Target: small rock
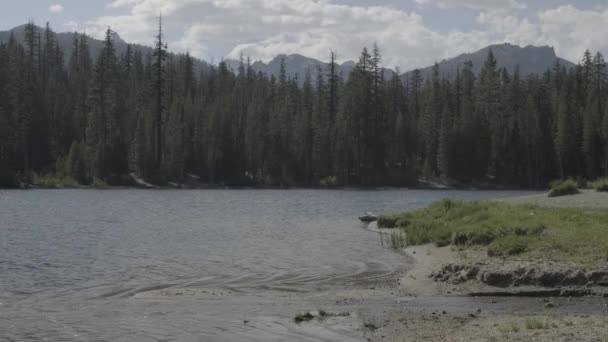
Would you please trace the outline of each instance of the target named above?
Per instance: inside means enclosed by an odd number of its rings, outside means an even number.
[[[295,322],[298,323],[311,321],[314,317],[313,313],[307,312],[306,313],[297,315],[294,319]]]
[[[364,327],[372,331],[374,331],[378,329],[378,328],[375,324],[371,323],[366,323],[365,322]]]
[[[554,304],[550,302],[549,302],[545,304],[545,308],[553,308],[554,306]]]

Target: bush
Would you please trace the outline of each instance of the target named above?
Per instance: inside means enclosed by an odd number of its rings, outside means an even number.
[[[337,177],[335,176],[329,176],[320,180],[320,185],[324,187],[333,187],[337,185]]]
[[[551,190],[548,197],[554,197],[570,195],[578,194],[579,192],[576,181],[569,179],[567,180],[559,181],[555,181],[551,183]]]
[[[592,183],[593,188],[598,192],[608,192],[608,177],[600,179],[599,179]]]
[[[74,179],[68,176],[50,175],[46,175],[42,176],[35,174],[33,176],[33,181],[34,185],[44,188],[50,189],[63,188],[70,188],[77,187],[80,185]]]

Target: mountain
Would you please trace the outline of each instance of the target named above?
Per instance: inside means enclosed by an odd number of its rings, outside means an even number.
[[[119,56],[127,51],[127,46],[130,45],[133,52],[140,51],[143,56],[154,53],[152,47],[137,44],[130,44],[123,40],[116,32],[113,32],[113,40],[116,51]],[[77,33],[69,32],[59,33],[55,32],[56,41],[58,45],[64,53],[64,59],[66,63],[68,63],[73,49],[74,39]],[[10,39],[11,34],[13,34],[17,42],[23,43],[25,35],[25,25],[21,25],[8,31],[0,31],[0,43],[7,43]],[[96,58],[103,48],[104,41],[88,37],[89,50],[92,57]],[[193,63],[195,72],[207,69],[210,65],[204,61],[197,59],[193,59],[194,63]],[[40,27],[36,27],[36,30],[41,33],[42,42],[44,45],[44,29]]]
[[[281,60],[285,60],[286,75],[293,77],[297,75],[300,80],[304,80],[307,73],[310,73],[311,77],[316,77],[318,68],[321,67],[324,73],[325,73],[329,64],[315,59],[296,54],[287,55],[283,54],[280,54],[267,63],[260,61],[256,61],[252,63],[252,68],[256,73],[260,72],[264,74],[271,75],[278,77],[280,73]],[[240,61],[233,59],[224,60],[229,69],[236,71],[240,63]],[[338,64],[338,74],[348,75],[352,69],[351,64],[345,64],[345,68]]]
[[[462,69],[465,62],[471,61],[473,64],[473,70],[475,74],[479,73],[491,49],[496,59],[499,68],[505,68],[512,73],[518,65],[523,78],[532,73],[541,74],[553,66],[558,62],[567,68],[575,67],[575,64],[557,56],[553,47],[545,46],[540,47],[532,46],[522,47],[506,43],[507,44],[493,45],[484,48],[476,52],[463,54],[451,59],[444,60],[438,63],[440,74],[454,76],[459,68]],[[431,77],[433,65],[425,68],[419,69],[423,78]],[[414,70],[404,73],[403,78],[409,78]]]
[[[55,33],[57,42],[62,51],[63,51],[66,62],[71,54],[73,47],[75,33],[69,32],[63,33]],[[25,35],[25,25],[21,25],[8,31],[0,31],[0,43],[5,43],[9,41],[11,34],[13,34],[17,42],[23,42]],[[90,50],[91,56],[97,56],[103,47],[103,41],[95,39],[89,37],[88,41]],[[119,55],[126,51],[128,44],[114,31],[113,36],[114,45],[116,50]],[[136,45],[131,44],[134,51],[140,51],[145,54],[154,51],[151,47],[144,46],[135,44]],[[40,27],[36,27],[36,30],[41,33],[41,38],[44,43],[44,29]]]
[[[280,70],[281,60],[285,60],[286,75],[293,77],[297,76],[302,83],[307,73],[310,73],[313,79],[316,77],[319,66],[325,75],[328,70],[329,64],[315,59],[296,54],[284,55],[286,54],[280,54],[267,63],[260,61],[256,61],[252,64],[252,68],[256,73],[259,72],[269,75],[279,76]],[[342,75],[346,79],[355,66],[355,62],[348,61],[341,64],[337,64],[337,73]],[[230,59],[224,60],[229,69],[236,71],[240,63],[238,60]],[[388,69],[384,69],[385,78],[390,79],[395,71]]]
[[[439,62],[440,74],[455,75],[458,68],[462,68],[465,62],[472,61],[474,73],[479,73],[491,48],[496,58],[499,68],[505,67],[512,73],[518,65],[523,78],[532,73],[542,74],[558,61],[567,68],[574,67],[573,63],[558,57],[553,47],[545,46],[540,47],[532,46],[522,47],[506,43],[506,44],[488,46],[474,53],[468,53]],[[287,75],[293,77],[297,75],[301,83],[308,72],[315,79],[319,66],[326,75],[329,64],[315,59],[296,54],[285,55],[281,54],[267,63],[258,60],[251,65],[254,71],[277,77],[280,71],[281,60],[284,59]],[[58,44],[64,52],[66,63],[71,54],[75,33],[55,33]],[[0,43],[9,41],[12,32],[19,43],[23,42],[25,24],[8,31],[0,31]],[[348,61],[338,65],[338,73],[346,79],[356,64],[352,61]],[[125,52],[128,44],[118,34],[114,33],[114,42],[116,50],[119,55]],[[97,56],[103,47],[103,41],[90,38],[89,44],[92,57]],[[140,51],[145,55],[154,51],[151,47],[136,44],[132,44],[133,51]],[[207,63],[201,60],[195,59],[195,67],[196,71],[210,67]],[[225,59],[229,69],[238,70],[239,60]],[[430,77],[433,65],[425,68],[419,69],[423,78]],[[395,71],[385,68],[385,78],[390,79]],[[408,79],[413,71],[409,71],[401,76]],[[44,30],[37,27],[40,32]]]

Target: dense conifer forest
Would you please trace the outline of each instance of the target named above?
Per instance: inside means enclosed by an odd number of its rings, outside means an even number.
[[[385,80],[379,48],[364,49],[351,75],[337,74],[334,53],[329,67],[306,75],[288,76],[284,68],[278,77],[256,74],[245,59],[236,70],[229,70],[226,64],[196,70],[193,57],[168,53],[160,28],[152,53],[147,55],[130,49],[118,56],[109,29],[100,55],[91,57],[86,34],[76,35],[71,54],[66,56],[58,47],[52,29],[39,30],[29,22],[23,44],[13,39],[0,46],[0,186],[9,187],[30,182],[34,174],[68,177],[83,185],[100,180],[117,185],[127,182],[126,175],[135,174],[154,183],[179,182],[193,174],[205,183],[236,185],[312,185],[399,186],[416,184],[419,179],[439,180],[450,184],[485,184],[540,187],[557,178],[577,177],[591,179],[608,174],[608,81],[604,56],[587,51],[577,67],[569,70],[558,64],[543,74],[525,77],[499,69],[491,51],[479,75],[472,73],[472,63],[466,63],[453,75],[440,75],[437,65],[431,78],[423,79],[417,71],[405,80],[397,74]]]

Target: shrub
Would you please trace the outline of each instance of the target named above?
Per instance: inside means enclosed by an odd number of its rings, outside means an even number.
[[[493,241],[488,248],[487,254],[491,257],[497,257],[518,255],[523,253],[528,250],[528,244],[529,240],[523,237],[510,235],[511,236],[506,236],[501,239]]]
[[[52,189],[59,188],[68,188],[77,187],[79,184],[72,178],[68,176],[52,175],[46,175],[42,176],[35,174],[33,176],[33,181],[34,185],[44,188]]]
[[[574,180],[570,179],[566,180],[560,181],[555,181],[551,183],[551,190],[548,197],[554,197],[570,195],[578,194],[579,193],[578,189],[577,184]]]
[[[333,187],[337,185],[337,177],[335,176],[329,176],[320,180],[320,185],[324,187]]]
[[[592,183],[593,188],[598,192],[608,192],[608,177],[600,179],[599,179]]]

